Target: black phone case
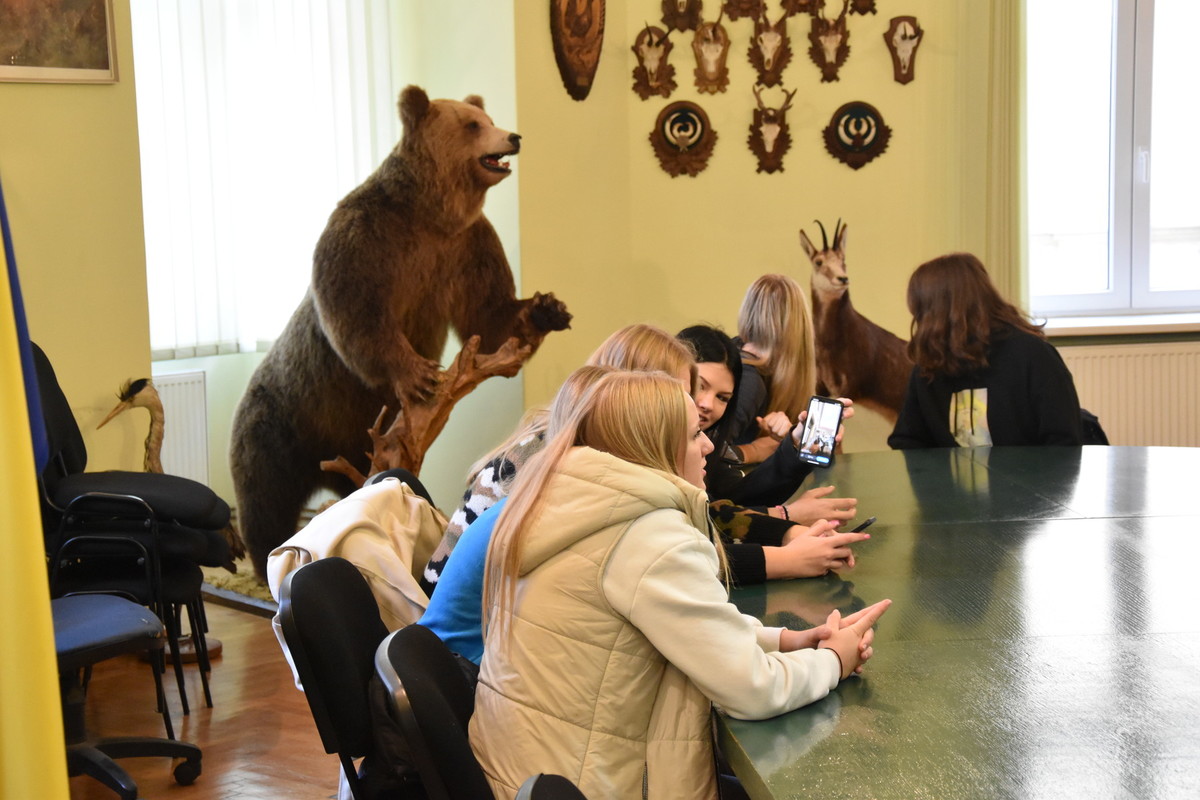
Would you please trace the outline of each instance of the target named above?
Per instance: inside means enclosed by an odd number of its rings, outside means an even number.
[[[826,398],[814,395],[810,400],[805,426],[800,445],[797,449],[799,460],[817,467],[826,468],[832,465],[834,460],[835,438],[844,413],[844,406],[834,398]],[[814,412],[822,405],[834,405],[838,410],[836,422],[831,433],[816,439],[821,444],[818,453],[810,452],[811,441],[809,427],[814,418]]]

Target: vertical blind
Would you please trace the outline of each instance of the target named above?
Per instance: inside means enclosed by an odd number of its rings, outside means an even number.
[[[314,245],[337,201],[367,176],[392,147],[400,134],[391,75],[392,47],[388,0],[131,0],[152,349],[154,360],[262,350],[278,335],[307,288]]]

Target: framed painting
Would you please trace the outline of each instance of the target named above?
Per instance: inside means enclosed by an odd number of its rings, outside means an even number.
[[[0,82],[112,83],[118,81],[111,0],[0,0]]]

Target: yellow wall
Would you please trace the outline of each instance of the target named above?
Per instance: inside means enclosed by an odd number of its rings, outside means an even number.
[[[849,16],[851,53],[836,82],[824,84],[807,54],[806,30],[791,22],[793,57],[783,76],[788,89],[798,89],[788,120],[793,142],[782,173],[759,174],[746,142],[755,100],[751,90],[755,74],[745,54],[753,29],[748,20],[726,23],[732,39],[727,93],[701,96],[693,84],[690,40],[676,32],[671,57],[679,87],[668,99],[641,100],[631,89],[635,59],[629,48],[646,21],[659,19],[658,2],[608,3],[604,49],[590,97],[580,103],[567,96],[556,70],[544,5],[516,3],[518,107],[526,148],[521,157],[521,235],[524,291],[555,290],[575,314],[572,332],[551,336],[526,371],[527,402],[545,402],[563,379],[613,329],[629,322],[651,321],[673,331],[702,320],[719,324],[732,333],[744,289],[762,272],[786,272],[807,286],[810,269],[797,241],[800,227],[817,236],[812,220],[821,219],[830,230],[839,217],[849,222],[848,263],[856,308],[906,339],[909,320],[903,297],[909,273],[922,261],[953,249],[984,250],[983,196],[987,108],[988,19],[985,5],[917,0],[872,16]],[[660,168],[647,138],[664,105],[684,98],[704,107],[719,138],[708,168],[695,177],[671,177]],[[874,104],[894,133],[886,153],[856,172],[827,155],[820,135],[836,108],[852,99]],[[916,60],[916,80],[906,85],[896,84],[883,39],[890,13],[915,15],[926,32]],[[865,414],[857,419],[847,449],[884,448],[882,426],[864,427]]]
[[[123,379],[150,375],[149,336],[139,162],[128,0],[114,0],[119,81],[110,85],[0,83],[0,172],[12,224],[15,251],[32,338],[47,351],[84,434],[91,469],[141,468],[147,419],[130,414],[97,432],[94,427],[116,403],[115,393]]]
[[[911,268],[926,258],[953,249],[983,250],[988,20],[981,5],[912,0],[901,12],[917,16],[926,32],[912,84],[895,84],[882,38],[890,13],[850,18],[852,52],[838,82],[822,85],[797,25],[792,24],[793,56],[784,83],[799,90],[788,118],[793,142],[782,174],[758,174],[745,142],[753,104],[752,70],[745,56],[750,23],[732,23],[731,86],[725,94],[701,97],[691,84],[690,50],[679,34],[672,57],[680,87],[669,100],[694,99],[706,109],[720,138],[708,169],[696,178],[671,178],[659,168],[646,139],[664,99],[641,100],[631,91],[632,41],[644,22],[657,16],[658,2],[608,3],[605,45],[594,89],[584,103],[569,99],[555,69],[544,4],[514,2],[511,28],[506,7],[482,13],[465,0],[402,4],[397,36],[421,30],[410,58],[396,68],[399,82],[419,82],[437,97],[481,93],[498,124],[519,131],[525,139],[514,177],[494,190],[486,211],[500,231],[525,293],[554,290],[576,314],[572,330],[552,335],[526,368],[523,402],[519,382],[493,379],[462,403],[428,462],[429,479],[439,503],[453,503],[466,464],[501,438],[524,406],[548,401],[560,382],[613,328],[644,319],[673,330],[700,320],[732,328],[743,289],[763,271],[784,271],[807,283],[808,268],[798,247],[797,229],[841,217],[850,223],[849,257],[856,307],[881,324],[906,336],[903,290]],[[112,405],[119,380],[149,374],[142,224],[128,0],[115,0],[121,82],[104,86],[0,84],[0,168],[11,214],[32,332],[53,358],[88,442],[92,468],[138,468],[146,419],[129,414],[97,433],[93,427]],[[856,172],[833,160],[823,149],[819,133],[839,105],[854,98],[874,103],[894,132],[887,153]],[[216,387],[214,437],[224,433],[240,387]],[[848,449],[882,448],[882,428],[857,418]],[[228,498],[224,440],[213,447],[213,487]]]

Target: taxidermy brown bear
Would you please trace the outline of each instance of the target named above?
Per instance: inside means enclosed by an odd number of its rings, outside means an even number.
[[[551,293],[520,300],[500,240],[482,212],[486,191],[510,174],[506,158],[519,152],[520,136],[496,128],[476,95],[463,101],[430,100],[422,89],[409,85],[399,97],[402,139],[373,175],[338,204],[316,246],[310,289],[253,376],[236,412],[232,432],[231,463],[240,527],[257,574],[264,577],[268,553],[295,533],[301,508],[317,487],[328,487],[343,496],[356,488],[345,476],[322,471],[320,461],[343,455],[367,475],[367,430],[385,404],[391,409],[427,399],[437,386],[442,353],[451,325],[462,341],[477,333],[481,338],[480,353],[492,353],[511,336],[536,347],[546,332],[568,328],[571,314]]]

